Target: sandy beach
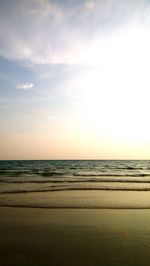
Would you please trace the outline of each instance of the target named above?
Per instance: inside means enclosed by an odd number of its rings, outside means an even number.
[[[21,265],[66,265],[70,266],[79,265],[85,266],[110,265],[142,265],[149,265],[150,257],[149,249],[150,247],[150,232],[149,228],[150,222],[150,210],[122,210],[66,209],[50,209],[20,208],[0,207],[0,251],[1,265],[5,266],[14,265],[16,266]]]
[[[0,206],[7,207],[18,207],[51,208],[73,208],[104,209],[150,209],[150,191],[121,191],[93,190],[95,191],[89,190],[75,190],[73,191],[62,191],[44,192],[40,192],[32,193],[34,192],[22,193],[8,193],[0,194]]]
[[[150,162],[142,161],[29,161],[1,161],[0,192],[0,265],[5,266],[98,266],[120,266],[124,265],[131,266],[149,266],[150,258],[150,171]]]

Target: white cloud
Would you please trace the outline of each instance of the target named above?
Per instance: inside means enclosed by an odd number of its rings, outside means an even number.
[[[17,84],[16,87],[17,89],[28,90],[29,90],[34,87],[34,84],[32,83],[20,83],[22,84]]]
[[[86,1],[85,2],[85,7],[91,11],[94,11],[96,7],[97,6],[99,1],[98,0],[94,1],[96,0],[88,0]]]
[[[116,27],[121,27],[121,25],[126,23],[127,21],[136,17],[143,23],[143,21],[149,21],[149,13],[150,7],[147,1],[140,0],[136,1],[112,0],[104,0],[106,1],[95,0],[77,1],[77,4],[67,4],[68,0],[61,5],[61,1],[35,0],[15,0],[13,1],[6,1],[6,3],[0,4],[0,40],[1,44],[0,55],[8,59],[23,60],[36,64],[77,63],[84,63],[84,58],[90,53],[86,52],[90,49],[97,38],[108,31],[109,28],[111,32]]]

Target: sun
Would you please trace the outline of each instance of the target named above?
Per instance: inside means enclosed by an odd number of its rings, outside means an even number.
[[[105,36],[105,38],[97,39],[91,48],[89,53],[86,57],[86,63],[89,67],[78,78],[76,85],[79,95],[82,100],[82,119],[94,130],[115,139],[121,140],[130,143],[136,142],[138,143],[142,143],[149,140],[150,128],[148,121],[148,115],[150,111],[149,105],[150,91],[149,66],[149,62],[148,58],[150,41],[150,35],[146,29],[136,25],[124,28],[124,31],[119,31],[112,35]]]

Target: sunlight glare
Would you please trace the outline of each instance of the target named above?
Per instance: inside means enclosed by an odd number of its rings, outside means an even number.
[[[150,61],[149,55],[150,39],[150,35],[147,29],[141,26],[134,25],[133,27],[126,27],[125,30],[112,35],[106,36],[102,41],[98,40],[94,45],[86,59],[86,63],[89,63],[90,67],[79,79],[78,86],[82,100],[82,112],[84,112],[83,118],[86,120],[88,125],[99,132],[107,133],[117,138],[128,141],[138,141],[149,138],[150,131],[150,127],[148,124],[149,102],[150,94],[150,81],[149,77]]]

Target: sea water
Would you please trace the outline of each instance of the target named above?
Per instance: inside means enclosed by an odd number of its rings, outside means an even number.
[[[38,193],[42,193],[42,196],[40,200],[40,207],[47,207],[44,199],[42,204],[42,199],[47,197],[47,192],[49,192],[49,196],[52,197],[56,191],[59,198],[59,192],[68,192],[68,206],[66,201],[64,207],[69,207],[71,195],[77,191],[82,193],[87,191],[90,199],[90,193],[95,193],[96,196],[99,191],[111,192],[112,198],[118,190],[121,194],[130,190],[130,194],[136,192],[150,192],[150,161],[136,160],[15,160],[13,161],[0,161],[0,206],[20,206],[20,202],[24,199],[24,206],[31,205],[31,200],[37,197]],[[32,193],[29,205],[28,197]],[[61,193],[60,196],[60,208],[61,204]],[[88,200],[85,206],[88,207]],[[59,207],[59,203],[57,201],[57,207]],[[78,203],[75,206],[79,208]],[[38,207],[38,203],[37,201],[36,207]],[[98,204],[94,206],[98,207]],[[105,195],[107,197],[106,192]]]

